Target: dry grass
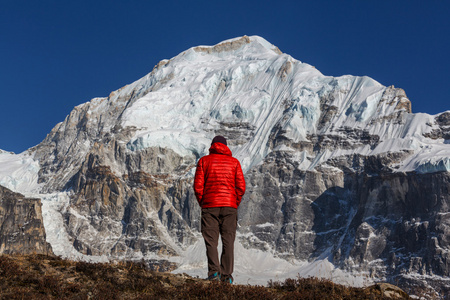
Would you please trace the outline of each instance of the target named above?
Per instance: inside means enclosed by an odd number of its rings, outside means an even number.
[[[184,275],[154,272],[147,269],[144,264],[127,262],[115,264],[109,263],[98,263],[76,262],[51,256],[38,255],[16,256],[2,255],[0,259],[0,299],[150,299],[300,299],[385,299],[377,288],[361,289],[338,285],[326,280],[310,278],[289,279],[284,282],[269,282],[269,287],[242,285],[235,285],[216,283]]]

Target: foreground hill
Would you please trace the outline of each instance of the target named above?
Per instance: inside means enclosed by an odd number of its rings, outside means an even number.
[[[244,285],[232,285],[212,282],[182,274],[177,275],[152,271],[146,268],[144,264],[126,262],[116,264],[76,262],[52,256],[36,255],[20,256],[1,255],[0,260],[0,299],[152,299],[411,299],[408,295],[396,287],[389,285],[375,285],[364,289],[343,286],[335,284],[329,281],[310,278],[306,279],[288,279],[284,283],[276,282],[270,282],[268,287]]]

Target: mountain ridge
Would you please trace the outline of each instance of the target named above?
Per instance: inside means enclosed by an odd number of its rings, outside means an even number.
[[[433,289],[441,290],[441,282],[449,273],[448,212],[450,112],[434,115],[411,113],[411,103],[402,89],[384,86],[369,77],[342,76],[336,77],[325,76],[312,66],[294,59],[260,37],[245,36],[210,46],[193,47],[168,60],[160,61],[149,74],[103,98],[95,98],[74,108],[64,121],[56,125],[42,143],[19,155],[0,153],[0,165],[8,167],[0,175],[0,183],[40,197],[47,212],[46,228],[54,228],[48,236],[56,254],[79,257],[168,260],[195,274],[201,273],[203,259],[192,250],[201,251],[199,231],[199,213],[192,191],[192,177],[197,159],[206,154],[212,137],[219,134],[228,138],[233,155],[239,159],[245,171],[248,192],[240,207],[238,245],[241,251],[305,275],[319,265],[327,269],[326,274],[344,280],[347,274],[372,274],[374,280],[405,280],[405,285],[418,283],[407,274],[438,276],[427,281]],[[237,268],[244,280],[258,264],[243,260],[249,266]],[[65,243],[56,241],[57,232],[65,237]],[[58,216],[60,223],[56,232],[53,216]]]

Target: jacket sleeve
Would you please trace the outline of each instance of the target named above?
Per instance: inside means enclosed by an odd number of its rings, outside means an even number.
[[[204,189],[204,183],[205,183],[203,167],[202,159],[200,159],[197,165],[197,166],[194,179],[194,190],[196,198],[199,204],[200,205],[201,205]]]
[[[246,189],[246,185],[242,169],[240,164],[238,160],[237,164],[235,178],[235,187],[237,195],[237,205],[239,206]]]

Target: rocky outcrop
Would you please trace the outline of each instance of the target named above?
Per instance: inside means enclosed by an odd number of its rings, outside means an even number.
[[[202,52],[210,54],[213,53],[227,52],[237,50],[243,46],[243,45],[251,43],[251,39],[247,36],[243,36],[243,37],[229,41],[220,43],[212,47],[194,47],[193,50],[197,52]],[[282,53],[276,46],[272,46],[274,51],[280,54]]]
[[[14,192],[0,185],[0,253],[9,254],[53,254],[52,249],[50,244],[46,242],[46,235],[43,223],[40,199],[26,198],[22,195]]]
[[[425,136],[434,139],[443,139],[449,142],[450,138],[450,112],[446,112],[436,116],[435,120],[439,127],[438,129],[434,129],[429,133],[425,134]]]
[[[198,219],[199,209],[193,200],[194,196],[183,192],[189,190],[192,184],[192,178],[179,178],[176,174],[186,172],[187,165],[183,163],[183,159],[168,149],[150,149],[140,152],[138,156],[128,155],[123,158],[130,170],[129,172],[120,177],[113,173],[110,166],[105,165],[105,157],[115,154],[110,152],[110,147],[98,147],[91,152],[79,171],[66,186],[74,191],[70,201],[70,208],[66,211],[65,216],[68,232],[73,238],[73,244],[79,252],[89,255],[108,255],[129,259],[133,258],[135,253],[140,253],[144,255],[156,254],[166,256],[177,255],[183,247],[190,244],[195,240],[191,228],[198,228]],[[160,160],[162,154],[173,159]]]

